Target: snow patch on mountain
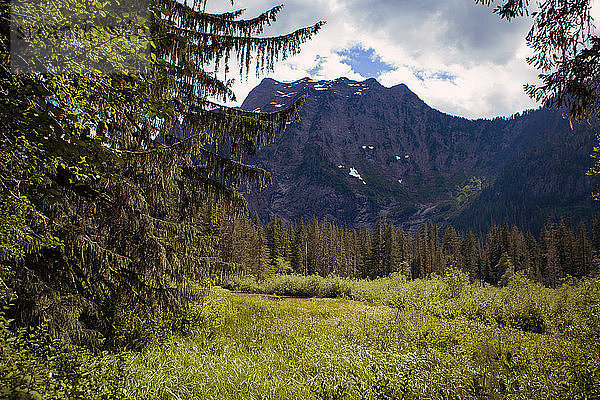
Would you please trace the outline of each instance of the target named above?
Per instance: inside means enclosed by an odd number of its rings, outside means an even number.
[[[351,167],[349,171],[349,175],[358,178],[363,184],[367,184],[355,168]]]

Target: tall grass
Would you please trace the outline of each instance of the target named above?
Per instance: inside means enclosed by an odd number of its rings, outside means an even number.
[[[547,288],[519,274],[512,275],[504,287],[497,287],[479,282],[470,283],[467,275],[457,270],[452,270],[442,277],[438,276],[410,281],[400,274],[393,274],[388,277],[371,280],[359,280],[334,277],[287,275],[276,275],[261,281],[248,277],[234,277],[224,284],[226,288],[252,293],[263,293],[281,296],[345,298],[390,306],[399,309],[412,309],[447,318],[463,317],[485,323],[491,323],[536,333],[551,333],[581,337],[587,340],[600,340],[600,279],[592,279],[583,281],[569,280],[556,289]]]
[[[494,287],[476,282],[472,284],[460,271],[450,271],[446,276],[410,281],[399,275],[368,281],[316,277],[276,276],[261,282],[245,279],[230,283],[230,287],[278,295],[270,298],[238,296],[216,287],[200,302],[193,304],[179,323],[186,326],[186,334],[157,341],[139,352],[95,355],[80,349],[64,349],[49,338],[31,341],[26,331],[9,329],[9,321],[0,314],[0,397],[43,398],[194,399],[331,399],[600,399],[600,280],[570,281],[555,289],[546,288],[519,275],[510,278],[505,287]]]
[[[507,399],[585,399],[600,396],[600,367],[598,363],[599,343],[588,343],[553,334],[538,334],[496,324],[473,321],[461,313],[449,318],[418,307],[407,306],[394,308],[380,304],[371,304],[343,299],[289,299],[277,300],[234,296],[224,290],[215,290],[204,305],[197,309],[200,324],[192,335],[154,346],[130,358],[130,379],[125,384],[130,398],[183,399]],[[406,296],[433,296],[433,290],[421,294],[417,289],[425,286],[405,286]],[[385,281],[377,281],[382,288]]]

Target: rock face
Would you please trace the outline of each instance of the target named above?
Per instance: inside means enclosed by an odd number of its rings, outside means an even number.
[[[250,161],[272,172],[273,186],[247,196],[251,210],[267,220],[276,215],[288,221],[314,216],[325,217],[355,227],[372,225],[379,214],[408,230],[414,230],[427,220],[454,224],[461,228],[483,231],[492,223],[515,222],[523,228],[538,229],[548,216],[559,215],[586,218],[599,209],[589,196],[594,184],[584,174],[592,163],[589,155],[595,139],[591,128],[577,127],[573,130],[558,112],[544,110],[528,111],[510,118],[470,120],[441,113],[427,105],[403,84],[386,89],[374,79],[358,82],[343,78],[330,81],[313,81],[306,78],[292,83],[282,83],[267,78],[249,93],[242,106],[244,110],[270,112],[284,108],[303,95],[307,96],[300,113],[300,122],[290,124],[282,135]]]

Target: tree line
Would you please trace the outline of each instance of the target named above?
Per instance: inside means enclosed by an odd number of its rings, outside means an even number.
[[[219,225],[219,254],[223,271],[255,276],[260,279],[276,273],[313,274],[324,276],[333,275],[354,278],[376,278],[399,272],[411,279],[424,278],[432,274],[442,275],[450,269],[457,268],[469,274],[470,279],[501,285],[511,273],[520,272],[532,279],[553,287],[568,276],[581,278],[598,272],[598,252],[600,248],[600,215],[594,218],[592,232],[582,222],[575,228],[569,219],[549,220],[543,227],[538,237],[513,225],[493,225],[485,235],[477,236],[471,231],[461,232],[450,226],[444,229],[432,222],[425,223],[414,236],[380,217],[372,228],[350,229],[325,219],[320,220],[314,217],[307,221],[303,219],[287,223],[276,217],[265,225],[257,218],[224,218]]]

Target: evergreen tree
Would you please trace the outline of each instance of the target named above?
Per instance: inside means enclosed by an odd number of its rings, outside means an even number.
[[[318,274],[322,265],[321,254],[322,256],[321,248],[322,244],[320,240],[320,232],[319,221],[314,215],[310,221],[307,228],[307,241],[305,244],[306,261],[305,262],[307,266],[305,273],[307,275]]]
[[[575,276],[575,261],[576,257],[575,252],[576,245],[575,244],[575,236],[573,231],[572,222],[570,218],[566,220],[560,219],[557,233],[558,237],[558,242],[559,262],[563,270],[563,274],[568,275]]]
[[[587,237],[586,227],[584,223],[581,221],[577,228],[574,252],[573,269],[570,273],[574,276],[579,277],[585,276],[591,272],[589,268],[591,266],[590,247]]]
[[[267,225],[265,228],[265,236],[266,240],[269,263],[271,265],[272,269],[276,270],[278,265],[278,259],[283,255],[282,242],[282,225],[280,220],[275,216]]]
[[[297,273],[304,275],[308,273],[307,261],[308,243],[307,232],[305,228],[304,221],[302,218],[297,226],[292,245],[292,251],[291,266],[293,270]]]
[[[400,258],[399,249],[398,251],[396,236],[396,231],[393,224],[389,223],[385,228],[382,236],[383,248],[383,258],[382,273],[385,277],[390,274],[399,270]]]
[[[511,278],[515,273],[515,268],[510,257],[507,252],[503,252],[503,253],[495,269],[498,273],[502,273],[499,283],[502,286],[506,286]]]
[[[426,264],[426,275],[435,274],[442,275],[444,271],[443,253],[439,235],[439,231],[437,226],[429,221],[426,226],[427,244],[427,248],[428,250],[426,256],[427,261]]]
[[[348,254],[347,259],[347,264],[346,277],[359,277],[359,255],[358,236],[356,231],[351,231],[346,230],[346,239],[347,237],[346,246],[346,250]]]
[[[427,274],[426,263],[427,265],[427,255],[429,251],[428,244],[427,236],[423,225],[421,229],[415,236],[412,242],[411,272],[412,278],[425,278]]]
[[[598,214],[594,216],[592,224],[592,243],[591,243],[593,251],[598,252],[600,251],[600,214]]]
[[[292,255],[292,249],[295,238],[296,227],[294,223],[291,222],[287,224],[284,237],[285,237],[284,244],[285,249],[284,256],[285,260],[291,265]]]
[[[256,232],[256,241],[253,248],[253,252],[252,256],[255,261],[253,269],[255,275],[259,280],[264,278],[272,273],[272,267],[269,262],[268,249],[266,237],[263,227],[260,224],[255,226]]]
[[[357,277],[364,278],[371,276],[370,263],[371,262],[370,255],[372,248],[371,239],[372,241],[371,235],[365,227],[359,229],[357,236],[357,250],[358,248],[357,257]]]
[[[563,276],[563,270],[560,261],[560,254],[558,244],[558,229],[555,224],[549,221],[542,229],[541,238],[541,246],[544,259],[544,272],[545,282],[552,287],[556,287]]]
[[[366,272],[368,277],[372,278],[383,275],[384,242],[383,244],[383,222],[381,217],[379,216],[374,226],[371,236],[370,248],[368,253],[367,266],[367,270]]]
[[[401,228],[396,231],[396,241],[400,259],[406,261],[410,260],[410,236],[405,234],[405,233]]]
[[[238,190],[269,184],[269,172],[241,162],[243,154],[251,154],[274,138],[296,114],[299,102],[279,113],[259,114],[221,106],[215,102],[234,99],[229,81],[219,77],[218,67],[229,69],[232,57],[237,59],[240,74],[270,70],[278,59],[297,52],[300,44],[319,30],[321,23],[284,36],[268,38],[256,37],[277,18],[281,5],[249,20],[240,20],[241,11],[218,14],[206,13],[204,1],[186,4],[171,0],[152,0],[139,16],[125,14],[117,2],[102,11],[114,19],[133,19],[145,28],[135,31],[103,32],[114,40],[105,43],[103,34],[82,40],[82,27],[69,24],[72,20],[94,21],[89,1],[77,8],[57,7],[48,14],[41,4],[3,2],[0,77],[0,156],[14,160],[1,166],[3,216],[21,215],[12,225],[15,229],[1,230],[3,263],[11,273],[0,278],[17,293],[16,314],[22,324],[47,319],[52,329],[71,341],[99,344],[99,334],[116,341],[135,315],[149,322],[158,310],[181,311],[195,294],[189,283],[207,274],[214,267],[219,236],[206,216],[207,203],[226,202],[224,213],[244,212],[245,202]],[[10,15],[20,16],[20,28],[36,27],[35,32],[56,26],[69,26],[59,41],[38,41],[39,37],[23,37],[23,52],[14,59],[30,58],[31,64],[11,64]],[[57,58],[42,59],[37,56],[40,44],[50,48],[70,49],[83,57],[56,64]],[[137,70],[124,67],[132,55],[139,56]],[[5,245],[9,240],[17,243],[17,248]],[[80,51],[89,44],[92,52]]]
[[[470,229],[465,236],[461,245],[461,254],[464,261],[464,268],[471,278],[472,279],[484,279],[481,261],[481,252],[478,241],[472,231]]]
[[[543,259],[542,255],[541,244],[538,244],[535,238],[532,233],[527,232],[525,236],[528,252],[531,262],[527,271],[528,277],[539,282],[543,282]]]
[[[488,232],[486,236],[485,249],[485,257],[486,255],[485,266],[482,278],[487,282],[496,284],[502,273],[499,273],[495,268],[498,264],[503,252],[507,250],[502,245],[502,229],[497,225],[493,225]]]
[[[463,265],[462,255],[460,245],[462,240],[457,231],[452,227],[450,226],[446,228],[442,241],[442,246],[444,254],[445,264],[445,269],[451,265],[457,268],[464,268]]]

